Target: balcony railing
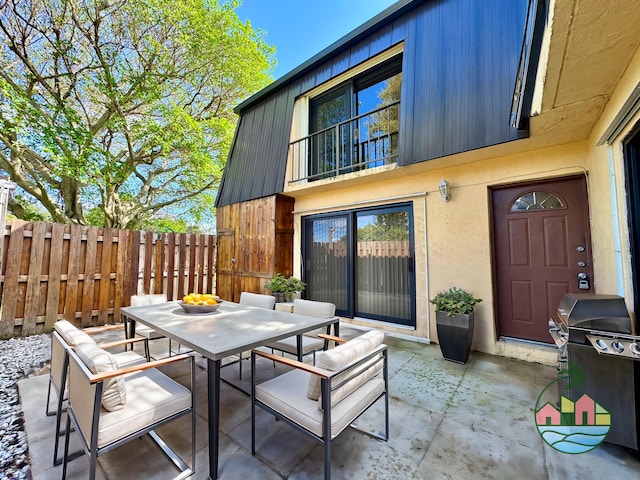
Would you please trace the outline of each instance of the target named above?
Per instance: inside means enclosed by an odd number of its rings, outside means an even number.
[[[312,181],[381,166],[397,162],[400,102],[398,101],[342,122],[292,142],[289,147],[289,159],[293,164],[292,182],[303,180]]]

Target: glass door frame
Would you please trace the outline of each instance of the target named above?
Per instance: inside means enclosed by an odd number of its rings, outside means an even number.
[[[356,290],[357,232],[357,218],[359,214],[375,214],[390,213],[396,211],[406,211],[408,216],[409,244],[410,253],[408,265],[410,308],[410,318],[404,319],[397,319],[371,314],[361,317],[384,322],[416,328],[416,279],[413,204],[410,202],[348,210],[309,215],[301,217],[301,238],[302,280],[308,283],[308,272],[306,266],[308,261],[307,242],[308,222],[332,218],[345,218],[347,225],[346,245],[347,255],[346,267],[347,271],[346,294],[346,308],[336,304],[336,314],[348,318],[353,318],[358,316],[356,300],[357,294]],[[305,298],[308,298],[308,292],[305,292]]]

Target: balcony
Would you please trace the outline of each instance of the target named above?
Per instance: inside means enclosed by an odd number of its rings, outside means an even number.
[[[292,166],[291,182],[305,181],[310,182],[386,165],[397,162],[400,102],[397,101],[363,114],[341,122],[290,143],[288,160]]]

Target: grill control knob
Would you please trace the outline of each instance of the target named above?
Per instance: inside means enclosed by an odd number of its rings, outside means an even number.
[[[595,345],[600,349],[605,352],[608,351],[607,345],[606,344],[603,340],[599,339],[597,341],[596,339]]]
[[[615,351],[619,353],[622,353],[624,350],[624,346],[619,341],[615,341],[611,343],[611,348]]]

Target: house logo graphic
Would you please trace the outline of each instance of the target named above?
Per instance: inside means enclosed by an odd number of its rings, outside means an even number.
[[[605,440],[611,426],[611,413],[585,393],[574,402],[563,395],[560,396],[559,409],[548,401],[539,408],[540,400],[544,392],[544,389],[536,401],[535,416],[535,422],[539,433],[545,442],[554,449],[563,453],[576,454],[584,453],[592,450]],[[545,389],[557,382],[557,380],[548,385]],[[568,372],[560,372],[561,376]],[[580,375],[574,377],[579,379]]]

